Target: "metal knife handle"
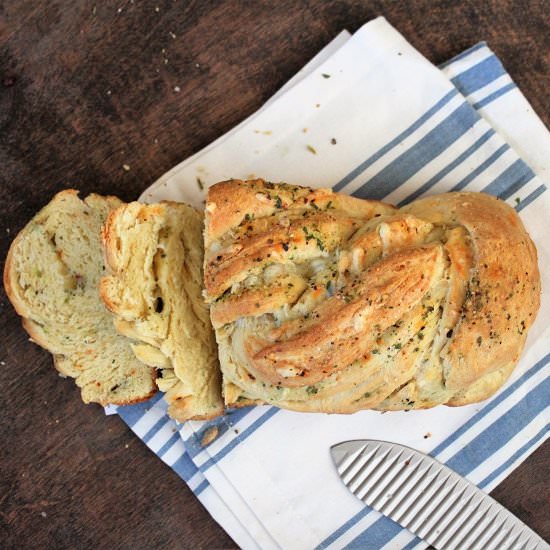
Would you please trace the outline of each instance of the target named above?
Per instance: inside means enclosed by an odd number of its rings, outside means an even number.
[[[429,456],[408,447],[388,442],[372,440],[346,441],[331,447],[331,454],[342,481],[354,494],[369,506],[392,519],[439,550],[458,550],[469,549],[492,550],[513,550],[550,549],[547,543],[509,511],[473,484],[443,464]]]

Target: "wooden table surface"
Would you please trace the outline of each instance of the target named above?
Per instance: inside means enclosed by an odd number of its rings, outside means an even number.
[[[550,80],[548,5],[543,0],[415,1],[224,1],[120,0],[4,0],[0,5],[0,195],[3,213],[0,223],[0,258],[4,258],[11,240],[36,211],[58,190],[71,186],[131,200],[169,168],[214,140],[255,110],[342,29],[354,30],[381,13],[421,52],[437,64],[485,38],[546,124],[550,122],[547,99]],[[136,438],[118,417],[106,417],[99,406],[84,406],[73,383],[56,375],[49,354],[30,343],[4,293],[0,296],[0,398],[1,416],[0,546],[7,548],[230,548],[234,543],[208,514],[184,483]],[[493,492],[493,496],[543,536],[550,539],[549,484],[550,443],[544,444]]]

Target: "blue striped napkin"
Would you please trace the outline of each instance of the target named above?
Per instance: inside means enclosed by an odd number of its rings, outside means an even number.
[[[426,545],[390,520],[365,507],[342,486],[330,462],[329,447],[338,441],[368,437],[398,442],[428,452],[489,492],[549,436],[550,302],[550,247],[545,237],[550,199],[542,180],[549,175],[550,135],[496,57],[482,42],[438,68],[427,61],[381,17],[365,25],[353,36],[343,32],[257,113],[202,151],[172,169],[141,196],[146,202],[167,199],[184,200],[200,207],[205,194],[197,184],[197,177],[208,185],[230,177],[245,178],[255,176],[313,186],[329,186],[346,193],[403,204],[425,194],[462,189],[494,193],[517,209],[538,247],[544,287],[541,310],[517,370],[498,394],[484,403],[469,406],[383,414],[367,410],[350,416],[295,413],[266,406],[237,410],[211,422],[189,422],[180,426],[168,418],[162,398],[138,405],[118,408],[117,412],[150,449],[179,474],[222,527],[242,548],[421,548]],[[216,425],[219,436],[207,446],[200,444],[206,431]]]

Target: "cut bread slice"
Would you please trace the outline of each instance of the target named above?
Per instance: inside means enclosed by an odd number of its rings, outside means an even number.
[[[140,360],[161,370],[162,376],[157,383],[164,390],[170,416],[179,421],[191,419],[208,419],[222,414],[221,379],[215,340],[208,309],[202,298],[203,224],[202,215],[186,204],[169,202],[149,205],[134,202],[118,208],[110,214],[103,228],[103,240],[106,264],[109,274],[100,282],[100,294],[109,310],[116,315],[115,325],[118,331],[138,341],[133,348]]]
[[[123,203],[114,197],[104,197],[93,194],[81,201],[76,190],[68,190],[58,193],[21,231],[11,245],[4,268],[4,283],[7,295],[17,311],[23,318],[23,325],[33,340],[53,354],[55,367],[64,376],[73,377],[80,389],[84,403],[94,402],[102,404],[128,404],[146,400],[157,391],[155,370],[135,358],[129,339],[117,333],[113,326],[111,314],[105,308],[99,296],[98,285],[104,271],[100,233],[102,225],[109,212]]]

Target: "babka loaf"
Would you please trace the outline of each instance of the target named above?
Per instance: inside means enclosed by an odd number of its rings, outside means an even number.
[[[462,405],[486,399],[502,385],[514,368],[539,306],[540,284],[536,250],[515,211],[500,200],[481,193],[451,193],[418,200],[400,210],[380,202],[356,199],[324,189],[313,189],[256,180],[247,181],[231,180],[210,187],[206,205],[204,292],[211,309],[225,385],[232,388],[232,400],[241,392],[243,399],[256,400],[299,411],[350,413],[361,409],[402,410],[432,407],[439,404]]]

